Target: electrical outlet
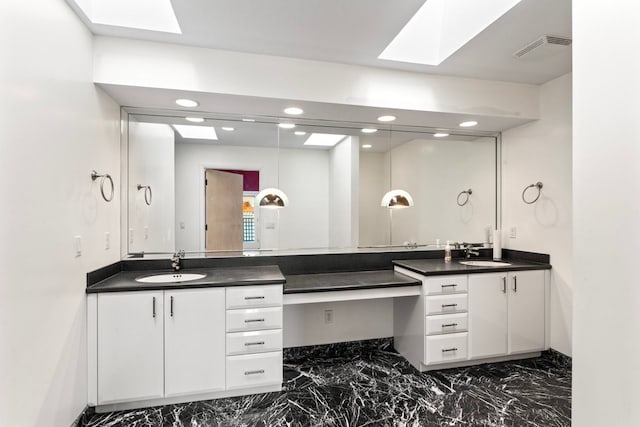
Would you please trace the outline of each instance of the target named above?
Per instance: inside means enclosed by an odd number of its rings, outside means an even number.
[[[332,309],[325,309],[324,312],[324,320],[325,324],[333,324],[334,322],[334,314]]]
[[[74,243],[75,257],[79,257],[82,256],[82,236],[78,235],[74,236]]]
[[[510,229],[509,237],[512,239],[516,239],[517,237],[517,227],[513,226]]]
[[[150,227],[146,226],[144,228],[144,240],[148,240],[149,234],[149,228]]]
[[[104,239],[105,245],[105,250],[109,250],[110,248],[110,234],[109,232],[105,232],[104,235],[105,241]]]
[[[129,230],[129,244],[133,244],[134,240],[134,230],[135,229],[131,228]]]

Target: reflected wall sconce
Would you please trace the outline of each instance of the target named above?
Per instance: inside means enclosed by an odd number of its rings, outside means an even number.
[[[537,183],[529,185],[525,187],[522,193],[522,200],[527,204],[532,204],[536,202],[539,198],[541,194],[541,190],[543,187],[543,183],[541,182],[537,182]],[[526,191],[531,188],[536,188],[537,190],[537,195],[532,199],[527,200],[526,196],[525,198]]]
[[[407,192],[403,190],[397,189],[385,193],[381,201],[381,206],[393,209],[413,207],[414,203],[412,196]]]
[[[286,207],[289,205],[289,200],[287,196],[280,188],[279,174],[280,170],[279,168],[280,154],[280,126],[278,129],[277,152],[277,188],[266,188],[258,193],[255,198],[256,204],[261,208],[274,209],[278,209]]]
[[[112,177],[108,174],[99,174],[93,169],[91,176],[92,181],[95,181],[99,178],[101,178],[100,183],[100,188],[101,194],[104,200],[108,202],[112,201],[114,194],[114,185]],[[109,181],[110,191],[105,192],[105,181]],[[108,192],[109,196],[106,196]]]
[[[472,189],[468,189],[460,192],[457,197],[457,202],[458,206],[464,206],[469,202],[470,196],[472,193]]]
[[[137,187],[138,190],[144,189],[144,195],[145,203],[149,206],[151,205],[152,201],[152,191],[150,186],[138,184]]]

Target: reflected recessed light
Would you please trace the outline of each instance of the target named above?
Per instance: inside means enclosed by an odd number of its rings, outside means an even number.
[[[372,148],[372,145],[370,144],[364,144],[363,143],[362,148],[369,149],[367,148]]]
[[[388,122],[395,121],[396,119],[396,117],[392,115],[386,115],[378,117],[378,121],[384,122]]]
[[[434,137],[439,138],[441,138],[449,136],[449,134],[447,133],[436,133],[435,132]]]
[[[233,131],[236,130],[232,127],[222,127],[221,129],[225,131]]]
[[[249,118],[243,118],[242,121],[245,122],[255,122],[255,119]]]
[[[472,127],[477,125],[479,123],[476,121],[466,121],[459,124],[460,127]]]
[[[180,106],[185,107],[195,107],[199,106],[199,103],[197,101],[184,98],[186,99],[176,99],[175,103]]]
[[[195,139],[218,140],[217,135],[214,128],[209,126],[203,126],[181,125],[174,124],[173,126],[175,130],[179,133],[182,138],[191,139]]]
[[[333,134],[328,134],[314,133],[305,141],[304,145],[323,146],[335,146],[339,142],[343,140],[347,136],[343,135]]]
[[[300,136],[306,135],[306,132],[304,131],[297,131],[296,130],[295,135]]]
[[[200,123],[204,122],[204,118],[196,117],[186,117],[186,120],[192,122],[196,123]]]
[[[278,126],[283,129],[291,129],[295,127],[295,124],[291,123],[279,123]]]
[[[289,107],[285,109],[284,108],[284,113],[291,115],[299,115],[304,113],[303,109],[302,109],[298,107]]]
[[[373,133],[377,132],[377,129],[373,128],[363,128],[361,131],[364,133]]]

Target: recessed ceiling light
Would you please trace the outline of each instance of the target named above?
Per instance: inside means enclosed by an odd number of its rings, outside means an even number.
[[[449,134],[447,133],[436,133],[435,132],[434,137],[439,138],[441,138],[449,136]]]
[[[370,134],[368,133],[373,133],[377,132],[377,129],[373,128],[363,128],[361,131],[364,133]]]
[[[285,109],[284,108],[284,113],[291,115],[299,115],[304,113],[303,109],[302,109],[298,107],[289,107]]]
[[[232,127],[222,127],[221,129],[225,131],[226,131],[230,132],[236,130]]]
[[[255,119],[249,118],[243,118],[242,121],[245,122],[255,122]]]
[[[204,118],[196,117],[186,117],[186,120],[192,122],[196,123],[200,123],[204,122]]]
[[[300,136],[306,135],[306,132],[304,131],[297,131],[296,130],[295,135]]]
[[[372,148],[372,145],[370,144],[364,144],[363,143],[362,148],[369,149],[367,148]]]
[[[217,140],[218,138],[214,128],[209,126],[203,126],[181,125],[174,124],[173,126],[175,130],[179,133],[182,138],[189,139],[196,139]]]
[[[378,121],[384,122],[388,122],[395,121],[396,119],[396,117],[392,115],[384,115],[379,117],[378,116]]]
[[[305,142],[304,145],[323,146],[334,146],[345,138],[346,135],[313,133]]]
[[[185,99],[176,99],[175,103],[180,106],[185,107],[195,107],[199,106],[199,103],[197,101],[189,99],[183,98]]]
[[[477,125],[479,123],[476,121],[466,121],[459,124],[460,127],[472,127]]]
[[[279,123],[278,126],[283,129],[291,129],[295,127],[295,124],[291,123]]]

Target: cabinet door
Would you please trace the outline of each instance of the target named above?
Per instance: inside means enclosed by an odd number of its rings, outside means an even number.
[[[143,292],[107,293],[98,295],[98,403],[100,404],[157,398],[163,397],[164,388],[163,373],[163,292]]]
[[[509,353],[517,353],[543,350],[545,342],[545,294],[544,271],[539,270],[535,271],[512,272],[508,274],[509,290]]]
[[[225,389],[225,288],[165,291],[165,397],[221,390]]]
[[[469,275],[468,289],[469,305],[468,311],[469,317],[469,352],[470,358],[488,357],[505,355],[507,351],[507,273],[497,274],[479,274]]]

